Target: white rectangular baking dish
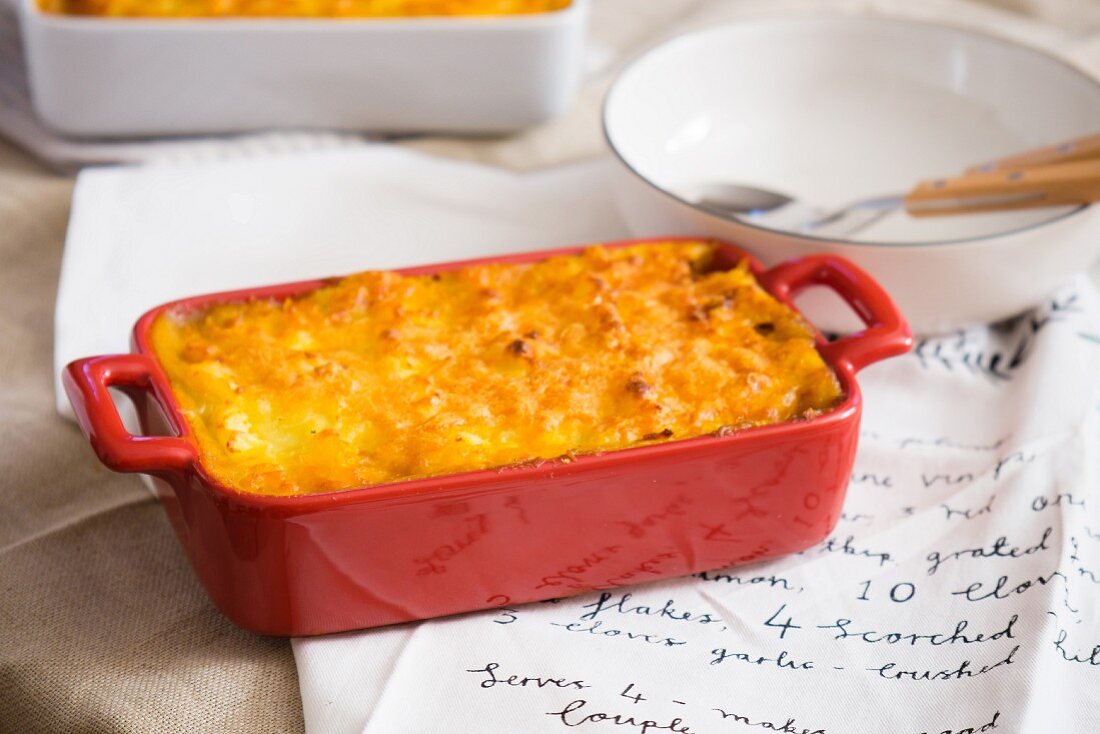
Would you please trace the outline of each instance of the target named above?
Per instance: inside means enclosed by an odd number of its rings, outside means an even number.
[[[98,137],[218,133],[273,128],[322,128],[379,132],[499,133],[520,129],[547,120],[562,111],[573,98],[580,77],[588,0],[575,0],[563,10],[537,14],[485,17],[343,19],[248,18],[150,19],[63,16],[41,12],[35,0],[19,0],[21,26],[32,99],[41,121],[59,134]]]

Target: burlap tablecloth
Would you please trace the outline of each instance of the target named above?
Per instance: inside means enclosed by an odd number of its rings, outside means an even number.
[[[133,476],[114,475],[101,467],[75,426],[54,414],[51,369],[53,307],[72,184],[0,142],[0,404],[0,734],[40,732],[295,732],[303,729],[296,673],[287,641],[257,637],[236,628],[212,606],[192,574],[157,503]],[[434,153],[521,169],[581,158],[602,150],[598,124],[599,101],[619,62],[641,48],[677,30],[743,15],[822,6],[932,18],[987,28],[1060,52],[1081,64],[1100,71],[1100,6],[1093,0],[989,0],[1002,9],[954,0],[804,0],[595,0],[592,35],[603,54],[594,54],[592,74],[573,110],[561,120],[519,136],[495,140],[420,139],[406,144]]]

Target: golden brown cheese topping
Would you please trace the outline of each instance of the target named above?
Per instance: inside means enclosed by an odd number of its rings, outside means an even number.
[[[364,272],[286,301],[258,300],[218,305],[199,311],[162,314],[152,325],[151,342],[198,441],[203,465],[218,481],[242,491],[273,495],[315,493],[617,449],[811,417],[834,406],[842,396],[839,383],[816,350],[810,329],[794,312],[764,292],[747,268],[710,270],[716,246],[701,242],[673,242],[616,248],[592,247],[579,255],[560,256],[533,263],[477,265],[435,275],[404,276],[390,272]]]
[[[39,0],[39,7],[46,12],[76,15],[127,17],[311,17],[329,18],[350,17],[364,18],[430,16],[478,16],[524,14],[550,12],[566,8],[571,0]]]

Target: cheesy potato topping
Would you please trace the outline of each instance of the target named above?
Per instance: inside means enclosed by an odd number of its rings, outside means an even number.
[[[46,12],[76,15],[131,17],[313,17],[329,18],[352,17],[472,16],[523,14],[550,12],[566,8],[571,0],[39,0],[39,7]]]
[[[287,300],[251,300],[159,315],[151,328],[151,343],[198,442],[203,465],[220,482],[241,491],[272,495],[317,493],[422,477],[557,459],[768,424],[811,417],[834,406],[842,396],[839,383],[816,350],[811,331],[798,315],[764,291],[747,268],[711,269],[715,246],[705,242],[671,242],[614,248],[591,247],[579,255],[560,256],[533,263],[477,265],[431,275],[405,276],[391,272],[363,272]]]

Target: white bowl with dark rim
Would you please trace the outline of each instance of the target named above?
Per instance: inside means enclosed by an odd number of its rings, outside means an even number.
[[[761,18],[687,34],[656,47],[632,62],[614,83],[605,100],[603,118],[606,140],[620,163],[615,195],[622,213],[635,235],[691,234],[720,237],[744,247],[769,264],[812,253],[835,253],[861,264],[893,295],[917,333],[934,333],[1008,318],[1038,303],[1074,275],[1088,270],[1100,257],[1100,206],[1065,207],[916,219],[899,212],[853,239],[830,239],[755,224],[703,210],[673,193],[701,182],[724,182],[753,185],[787,193],[826,210],[865,197],[904,191],[919,180],[960,172],[970,165],[1100,130],[1100,83],[1083,72],[1042,52],[1002,39],[952,27],[906,21],[833,15]],[[821,300],[804,304],[822,326],[840,331],[854,326],[842,311]]]

